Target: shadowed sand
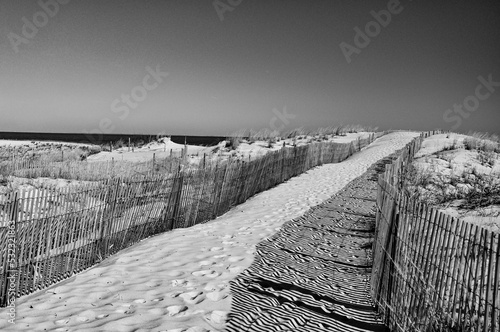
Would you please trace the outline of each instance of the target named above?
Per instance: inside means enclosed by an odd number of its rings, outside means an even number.
[[[364,173],[371,164],[401,148],[419,133],[396,132],[381,137],[365,149],[339,164],[329,164],[317,167],[274,188],[255,196],[215,220],[185,229],[177,229],[145,240],[107,259],[100,264],[47,289],[16,300],[16,325],[8,323],[8,309],[0,308],[0,331],[218,331],[223,330],[227,314],[231,307],[231,296],[228,283],[252,263],[256,244],[277,232],[286,221],[300,216],[311,207],[321,203],[337,192],[349,182]]]

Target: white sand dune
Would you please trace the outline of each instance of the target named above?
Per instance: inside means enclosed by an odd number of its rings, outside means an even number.
[[[0,147],[36,147],[39,145],[48,145],[61,146],[77,148],[78,147],[85,147],[90,148],[95,146],[91,144],[81,143],[76,143],[57,141],[45,141],[23,140],[10,140],[0,139]]]
[[[169,157],[171,152],[178,157],[184,149],[185,145],[172,142],[169,137],[165,137],[153,142],[147,144],[139,148],[134,148],[133,151],[126,147],[119,148],[110,152],[105,152],[105,151],[92,155],[87,158],[88,162],[97,161],[123,160],[125,161],[142,162],[151,160],[154,154],[156,158],[165,158]],[[187,154],[197,154],[203,156],[204,153],[210,154],[217,146],[207,147],[192,145],[187,145]]]
[[[294,140],[290,138],[273,143],[270,147],[268,141],[256,141],[251,144],[243,142],[234,150],[230,148],[226,148],[226,141],[222,141],[215,146],[205,146],[187,145],[187,154],[191,163],[198,163],[205,153],[208,159],[232,156],[246,160],[250,157],[255,158],[263,155],[272,151],[279,151],[285,142],[289,146],[293,145]],[[105,151],[92,155],[87,158],[88,162],[100,161],[121,160],[125,161],[140,162],[150,161],[153,157],[160,159],[169,157],[172,153],[173,156],[179,157],[184,149],[185,145],[173,142],[167,137],[146,144],[139,148],[134,148],[133,151],[126,147],[119,148],[111,152]],[[348,143],[359,138],[366,138],[373,133],[363,132],[357,133],[348,133],[343,136],[330,137],[326,142]],[[297,146],[307,145],[314,139],[310,136],[302,136],[304,137],[295,141]]]
[[[351,180],[364,173],[371,164],[401,148],[419,133],[395,132],[382,137],[366,148],[342,163],[325,165],[315,168],[272,189],[257,195],[215,220],[186,229],[179,229],[147,239],[107,259],[100,264],[50,288],[16,300],[16,325],[8,323],[8,309],[0,309],[0,331],[219,331],[223,329],[226,316],[231,306],[230,281],[251,264],[256,244],[275,233],[285,221],[302,215],[307,209],[324,201],[341,189]]]
[[[237,155],[241,158],[246,159],[250,156],[254,157],[263,155],[271,151],[277,151],[282,148],[284,142],[287,146],[291,146],[294,142],[298,146],[306,145],[313,140],[313,136],[301,136],[303,138],[294,140],[293,138],[289,138],[273,143],[271,147],[267,141],[260,141],[258,140],[251,144],[244,142],[240,143],[235,151],[230,151],[225,153]],[[349,143],[358,139],[358,138],[363,139],[367,138],[373,133],[369,132],[361,132],[357,133],[346,133],[345,136],[340,136],[330,137],[324,141],[326,142]]]
[[[445,192],[451,197],[460,190],[469,190],[473,186],[464,179],[463,174],[473,172],[495,178],[500,177],[500,154],[491,152],[490,156],[492,164],[484,163],[480,157],[485,154],[480,151],[464,149],[464,139],[469,136],[451,133],[434,135],[424,140],[421,148],[415,156],[414,164],[431,183],[420,189],[421,193],[432,200],[441,193],[440,187],[446,187]],[[494,232],[500,232],[500,205],[492,205],[470,209],[459,208],[465,199],[452,199],[436,205],[439,210],[468,222],[481,226]],[[444,147],[453,148],[443,151]],[[435,184],[441,184],[437,188]],[[455,179],[452,183],[451,178]]]

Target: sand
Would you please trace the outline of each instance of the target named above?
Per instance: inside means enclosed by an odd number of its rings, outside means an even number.
[[[371,164],[401,148],[420,133],[397,132],[383,136],[361,151],[340,164],[329,164],[317,167],[274,188],[257,195],[215,220],[185,229],[177,229],[145,240],[107,259],[100,264],[45,290],[17,299],[15,324],[8,323],[8,309],[0,308],[0,331],[216,331],[223,331],[226,316],[231,307],[230,281],[251,264],[256,244],[277,232],[285,221],[298,217],[311,207],[321,203],[344,187],[348,182],[364,173]]]
[[[89,148],[95,146],[91,144],[80,143],[76,143],[57,141],[46,141],[24,140],[10,140],[0,139],[0,147],[31,147],[33,148],[39,145],[53,145],[58,146],[75,147],[73,148],[80,147],[87,147]]]
[[[278,141],[271,144],[267,141],[256,141],[251,143],[244,141],[235,149],[226,146],[227,141],[221,141],[218,145],[208,147],[192,145],[187,145],[187,151],[188,161],[193,164],[198,164],[205,154],[207,159],[213,159],[231,157],[246,160],[250,158],[256,158],[273,151],[278,151],[283,147],[283,143],[290,147],[294,143],[293,139],[289,138]],[[185,146],[171,141],[168,137],[164,137],[140,147],[132,150],[127,147],[123,147],[116,149],[111,152],[103,151],[92,155],[87,158],[89,162],[117,160],[136,162],[143,162],[151,160],[154,154],[156,159],[168,158],[172,152],[172,156],[180,157]],[[371,133],[365,132],[347,133],[343,136],[329,137],[325,142],[349,143],[360,138],[368,138]],[[313,140],[313,136],[302,136],[303,138],[295,140],[295,145],[300,146],[308,144]]]
[[[156,159],[166,158],[170,156],[172,150],[172,156],[179,157],[184,149],[185,145],[172,142],[169,137],[165,137],[147,144],[139,148],[130,149],[127,147],[122,147],[109,152],[104,151],[90,156],[86,160],[90,162],[101,161],[119,160],[137,162],[141,162],[150,161],[153,157],[153,153]],[[203,156],[204,153],[211,154],[212,152],[217,146],[207,147],[192,145],[187,145],[187,155],[199,155]]]
[[[432,199],[440,194],[440,190],[435,188],[434,183],[445,189],[449,196],[464,189],[470,190],[470,184],[463,178],[463,174],[473,172],[489,176],[497,179],[500,178],[500,154],[491,152],[490,157],[493,164],[482,163],[480,157],[485,153],[475,150],[466,150],[463,144],[464,139],[469,136],[454,133],[434,135],[423,140],[421,149],[415,155],[414,165],[420,170],[427,174],[427,181],[431,181],[433,185],[428,184],[424,189],[419,189],[426,196]],[[452,199],[443,203],[435,205],[440,211],[495,232],[500,232],[500,205],[491,205],[484,207],[477,207],[472,210],[459,207],[465,201],[461,199]],[[455,146],[451,151],[442,149]],[[453,177],[454,181],[449,181]]]

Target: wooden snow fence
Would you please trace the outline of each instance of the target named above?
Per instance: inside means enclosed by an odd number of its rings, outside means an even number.
[[[396,331],[477,331],[492,332],[500,330],[500,240],[498,234],[440,212],[408,197],[403,192],[401,179],[421,145],[424,138],[437,132],[430,132],[423,134],[407,145],[399,157],[390,165],[386,165],[385,173],[380,175],[377,202],[376,232],[374,244],[374,260],[371,289],[373,298],[391,330]]]
[[[95,161],[91,162],[70,160],[57,162],[41,160],[17,159],[6,161],[0,163],[0,174],[11,175],[18,177],[31,178],[47,177],[52,178],[60,178],[87,181],[104,181],[110,178],[118,177],[122,178],[147,177],[153,177],[156,175],[168,173],[175,173],[179,166],[183,161],[180,157],[157,158],[143,162],[136,162],[119,160],[101,161]]]
[[[367,138],[348,143],[315,143],[304,146],[280,149],[248,162],[230,160],[208,165],[204,168],[182,170],[180,164],[173,174],[169,173],[135,180],[127,176],[113,178],[80,186],[55,187],[12,192],[0,196],[0,306],[7,306],[12,299],[40,290],[94,265],[122,249],[150,236],[177,228],[189,227],[213,219],[258,193],[277,185],[314,167],[327,163],[340,162],[369,144],[379,136],[372,134]]]

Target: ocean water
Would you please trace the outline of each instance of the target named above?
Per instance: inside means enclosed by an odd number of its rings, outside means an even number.
[[[150,135],[146,134],[142,135],[120,134],[87,135],[80,133],[44,133],[22,132],[0,132],[0,139],[19,140],[55,141],[71,142],[78,143],[83,143],[104,144],[110,142],[115,142],[121,139],[126,143],[130,137],[131,142],[135,142],[140,141],[149,142],[156,139],[156,135]],[[211,146],[216,145],[226,138],[222,136],[209,136],[177,135],[172,135],[171,140],[176,143],[184,144],[184,142],[191,145],[196,145]]]

